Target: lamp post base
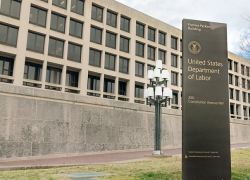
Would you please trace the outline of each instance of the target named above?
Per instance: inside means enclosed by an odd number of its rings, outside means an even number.
[[[158,151],[154,151],[153,150],[152,155],[163,155],[164,154],[163,151],[157,150]]]

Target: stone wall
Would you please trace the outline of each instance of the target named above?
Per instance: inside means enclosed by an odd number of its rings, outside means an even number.
[[[154,107],[111,100],[101,98],[91,97],[25,87],[21,87],[7,84],[0,84],[0,161],[7,161],[11,160],[63,156],[70,156],[93,152],[124,150],[153,149],[154,145]],[[162,113],[162,147],[181,147],[181,140],[182,136],[181,129],[181,111],[163,108]],[[232,143],[250,142],[250,122],[239,120],[231,120],[231,139]]]

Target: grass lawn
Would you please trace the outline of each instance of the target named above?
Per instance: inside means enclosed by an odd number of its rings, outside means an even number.
[[[103,179],[118,180],[177,180],[181,180],[181,157],[171,157],[173,158],[157,159],[153,159],[142,161],[118,164],[94,165],[73,166],[69,167],[65,167],[42,169],[13,170],[11,171],[0,171],[0,179],[8,180],[12,179],[19,180],[34,180],[42,179],[46,180],[63,179],[69,179],[63,174],[70,173],[93,172],[98,172],[113,173],[118,174],[115,176],[99,177]],[[245,149],[239,149],[231,151],[232,159],[232,180],[250,180],[250,148]]]

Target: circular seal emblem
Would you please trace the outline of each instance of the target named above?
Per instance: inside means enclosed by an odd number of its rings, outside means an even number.
[[[191,41],[188,46],[189,51],[194,54],[198,54],[201,50],[201,46],[198,42],[194,41]]]

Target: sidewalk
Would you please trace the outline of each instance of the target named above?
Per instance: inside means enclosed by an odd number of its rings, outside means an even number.
[[[66,157],[55,158],[41,159],[29,160],[25,160],[6,162],[0,162],[0,170],[5,170],[22,168],[27,167],[33,168],[38,167],[43,167],[62,166],[77,165],[96,164],[117,163],[134,161],[143,160],[144,156],[147,155],[151,155],[151,154],[153,150],[146,150],[148,151],[120,152],[109,153],[97,154],[80,156]],[[176,149],[163,149],[165,155],[179,156],[180,155],[181,155],[182,148],[178,148]],[[245,143],[243,144],[233,144],[231,145],[231,149],[243,148],[250,147],[250,143]]]

